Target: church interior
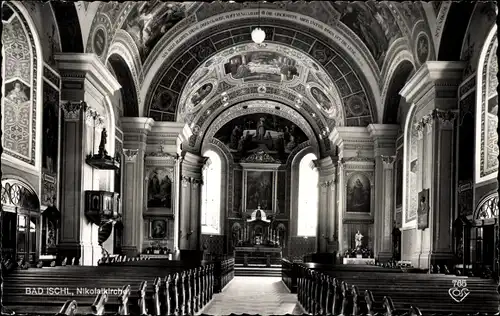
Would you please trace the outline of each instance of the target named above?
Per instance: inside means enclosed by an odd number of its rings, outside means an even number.
[[[464,312],[496,313],[500,308],[500,250],[498,176],[497,2],[295,1],[242,1],[176,2],[154,0],[139,2],[2,1],[1,212],[2,313],[125,315],[239,314],[434,315]]]

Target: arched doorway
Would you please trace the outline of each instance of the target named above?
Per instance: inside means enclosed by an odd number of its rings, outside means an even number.
[[[11,179],[2,180],[1,192],[2,214],[2,233],[3,237],[2,242],[2,248],[4,259],[24,260],[30,263],[35,263],[39,257],[41,241],[41,216],[39,200],[36,194],[29,187],[19,180]]]

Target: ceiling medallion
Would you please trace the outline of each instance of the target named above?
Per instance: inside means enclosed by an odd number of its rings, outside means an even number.
[[[265,86],[262,85],[257,88],[258,93],[262,94],[266,93],[267,90]]]

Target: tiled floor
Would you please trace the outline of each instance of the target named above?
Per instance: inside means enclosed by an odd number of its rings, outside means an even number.
[[[287,314],[302,315],[303,311],[298,303],[296,294],[291,294],[282,282],[281,278],[269,277],[235,277],[226,287],[222,293],[215,294],[212,301],[202,312],[202,314],[211,315],[248,314],[273,315],[282,315]]]

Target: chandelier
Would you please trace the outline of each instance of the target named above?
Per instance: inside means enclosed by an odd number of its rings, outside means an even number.
[[[266,33],[260,28],[260,3],[259,1],[258,12],[258,27],[252,30],[251,37],[253,41],[257,44],[261,44],[264,42]]]

